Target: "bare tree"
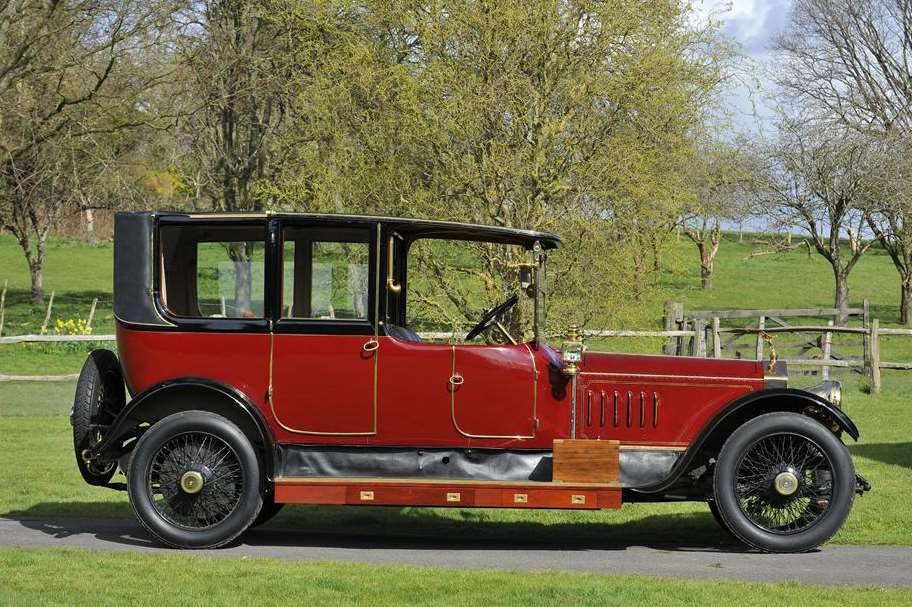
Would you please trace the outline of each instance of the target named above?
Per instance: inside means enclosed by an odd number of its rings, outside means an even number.
[[[149,114],[142,110],[141,94],[161,81],[162,73],[149,64],[127,76],[145,49],[154,44],[161,27],[158,4],[131,0],[81,0],[70,1],[12,0],[0,3],[0,181],[0,226],[15,235],[31,271],[31,301],[40,304],[43,294],[42,274],[47,238],[72,198],[59,196],[61,183],[66,183],[70,172],[66,158],[56,155],[62,149],[70,150],[79,141],[91,146],[90,137],[114,133],[150,122]]]
[[[786,229],[796,227],[807,233],[814,248],[831,265],[835,282],[834,306],[841,310],[847,309],[849,296],[848,277],[860,258],[877,239],[864,239],[869,214],[864,204],[874,187],[872,165],[875,155],[870,139],[856,134],[812,124],[785,121],[781,126],[779,139],[773,147],[766,166],[760,177],[760,203],[774,222]],[[848,252],[844,251],[843,241],[847,241]]]
[[[714,263],[722,238],[722,224],[724,220],[733,218],[739,214],[742,192],[747,182],[747,172],[739,151],[736,146],[717,142],[704,144],[691,162],[688,178],[693,196],[680,221],[684,232],[696,246],[700,257],[702,289],[712,289]]]
[[[875,183],[876,187],[867,206],[868,210],[868,225],[892,260],[901,278],[900,318],[904,324],[912,325],[912,191],[908,188],[912,179],[912,161],[910,157],[912,142],[906,139],[890,138],[881,138],[879,142],[879,172]]]
[[[207,0],[193,3],[177,15],[182,27],[179,39],[179,59],[183,88],[179,100],[183,117],[179,125],[179,135],[191,152],[182,167],[182,179],[193,184],[199,195],[197,201],[203,198],[211,209],[224,211],[261,210],[266,200],[256,189],[257,184],[271,177],[271,157],[276,128],[284,116],[285,84],[277,54],[278,24],[261,13],[262,3],[255,0]],[[248,309],[251,285],[250,265],[253,243],[230,243],[227,253],[235,269],[235,299],[242,308]]]
[[[776,66],[777,80],[795,103],[847,128],[884,140],[884,145],[900,155],[891,159],[884,158],[889,166],[908,157],[908,147],[895,142],[909,142],[912,138],[912,16],[912,4],[907,0],[795,0],[792,11],[792,25],[776,44],[782,60]],[[901,318],[904,323],[912,325],[912,209],[907,193],[911,176],[908,167],[896,167],[893,173],[880,173],[885,178],[879,199],[873,200],[868,224],[891,257],[901,279]]]

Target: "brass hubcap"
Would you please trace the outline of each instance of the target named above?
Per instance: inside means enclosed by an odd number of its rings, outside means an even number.
[[[774,488],[780,495],[787,496],[793,495],[799,489],[799,482],[797,477],[794,473],[787,471],[778,474],[774,480]]]
[[[184,473],[180,478],[180,486],[183,491],[188,494],[196,494],[203,488],[204,482],[204,478],[199,472],[190,470]]]

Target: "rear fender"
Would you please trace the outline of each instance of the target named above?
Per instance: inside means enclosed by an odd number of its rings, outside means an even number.
[[[813,417],[837,434],[844,432],[857,441],[860,435],[858,428],[843,410],[821,396],[803,390],[788,388],[778,388],[753,392],[734,401],[718,412],[706,425],[672,469],[668,478],[652,486],[637,488],[636,492],[647,493],[655,493],[664,491],[671,487],[683,474],[691,469],[699,456],[708,451],[718,450],[735,428],[748,421],[763,414],[780,411],[795,412]]]
[[[265,479],[272,479],[274,464],[274,437],[260,409],[242,392],[210,379],[189,377],[169,380],[152,387],[133,398],[113,423],[102,441],[94,450],[93,458],[109,460],[116,459],[131,451],[139,436],[150,426],[171,414],[189,410],[202,410],[222,415],[237,425],[245,434],[261,457],[261,463]]]

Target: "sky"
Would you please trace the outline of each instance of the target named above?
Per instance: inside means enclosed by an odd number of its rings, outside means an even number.
[[[767,64],[771,58],[771,46],[776,36],[784,30],[788,22],[791,0],[695,0],[695,8],[701,17],[721,21],[721,32],[736,43],[740,53],[753,63],[759,65]],[[749,70],[747,74],[740,76],[727,95],[727,101],[732,107],[734,127],[740,131],[755,131],[768,127],[772,119],[773,111],[765,101],[764,94],[770,92],[772,86],[762,75],[760,70]]]

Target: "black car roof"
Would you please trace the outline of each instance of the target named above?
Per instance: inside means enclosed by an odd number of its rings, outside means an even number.
[[[417,236],[434,238],[473,239],[507,242],[521,242],[530,244],[538,240],[544,249],[554,249],[560,244],[560,237],[554,233],[495,226],[434,220],[366,215],[269,212],[243,212],[237,213],[215,212],[146,212],[167,220],[184,220],[191,222],[198,220],[247,219],[264,219],[270,217],[285,219],[300,219],[347,225],[363,225],[367,223],[381,223],[391,227],[404,236]]]

